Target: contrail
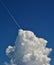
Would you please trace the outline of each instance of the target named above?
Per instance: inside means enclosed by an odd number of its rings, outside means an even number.
[[[5,9],[6,9],[10,16],[13,20],[17,26],[17,27],[21,29],[20,24],[19,26],[19,22],[18,24],[16,20],[9,10],[5,4],[0,0],[1,3]]]

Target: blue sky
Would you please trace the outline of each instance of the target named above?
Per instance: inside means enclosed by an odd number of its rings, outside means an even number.
[[[42,37],[48,40],[48,42],[47,46],[53,49],[52,54],[51,52],[50,56],[52,59],[50,63],[52,64],[50,65],[53,65],[54,63],[54,1],[52,0],[44,0],[46,1],[41,0],[35,1],[37,0],[2,0],[9,9],[10,11],[17,21],[17,23],[19,23],[22,29],[25,29],[33,31],[38,37]],[[0,65],[5,65],[2,63],[7,60],[8,62],[8,58],[5,54],[5,51],[8,45],[14,45],[14,43],[16,39],[18,32],[19,28],[17,27],[15,23],[10,16],[7,11],[3,6],[0,1]]]

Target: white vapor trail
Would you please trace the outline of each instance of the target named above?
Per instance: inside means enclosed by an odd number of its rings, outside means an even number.
[[[24,30],[20,29],[18,33],[17,40],[16,38],[15,45],[14,46],[10,46],[10,44],[6,50],[6,54],[10,59],[10,63],[5,62],[5,65],[50,65],[51,58],[48,57],[50,52],[53,50],[51,48],[47,48],[46,46],[48,41],[42,38],[38,38],[32,31]]]
[[[5,4],[0,0],[0,1],[3,6],[7,11],[10,16],[13,20],[19,29],[21,29],[20,24],[19,26],[19,22],[18,24],[16,20],[9,10]]]

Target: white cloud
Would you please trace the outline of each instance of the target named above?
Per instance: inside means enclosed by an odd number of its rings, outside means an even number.
[[[24,30],[20,29],[18,33],[17,40],[16,38],[15,46],[8,46],[8,48],[6,50],[6,55],[10,57],[10,64],[5,63],[7,64],[5,65],[22,65],[23,64],[24,65],[50,65],[50,60],[52,59],[48,57],[49,53],[53,50],[50,48],[46,48],[47,43],[48,41],[42,38],[39,38],[35,35],[34,34],[32,31]],[[22,64],[21,64],[21,63],[22,63]]]

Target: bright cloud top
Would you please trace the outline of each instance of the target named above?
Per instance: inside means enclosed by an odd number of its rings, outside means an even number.
[[[20,29],[18,33],[17,40],[16,38],[15,46],[8,46],[8,48],[6,50],[6,54],[10,59],[10,64],[6,63],[4,64],[9,65],[50,65],[50,60],[52,60],[48,57],[49,53],[53,50],[50,48],[46,48],[47,40],[43,39],[44,38],[39,38],[35,35],[34,34],[32,31],[24,30]]]

